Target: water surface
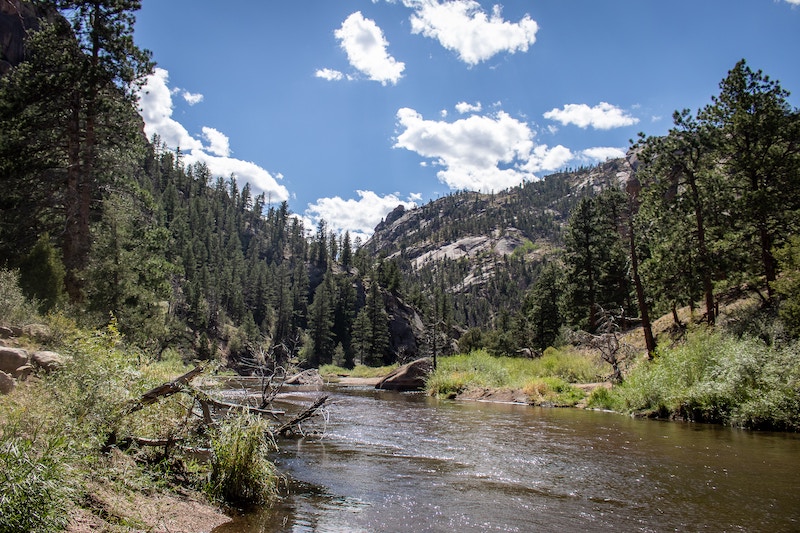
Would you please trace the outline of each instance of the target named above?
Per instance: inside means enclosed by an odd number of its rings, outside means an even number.
[[[283,442],[274,460],[287,479],[283,498],[270,509],[246,515],[216,529],[213,533],[454,531],[461,532],[506,531],[800,531],[800,437],[793,434],[753,432],[704,425],[634,419],[610,413],[471,402],[442,401],[420,395],[338,389],[330,393],[333,399],[324,436]],[[318,393],[303,392],[285,395],[282,400],[289,411],[312,402]]]

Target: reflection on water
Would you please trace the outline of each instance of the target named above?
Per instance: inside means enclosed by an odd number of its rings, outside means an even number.
[[[800,436],[788,434],[749,432],[703,425],[637,420],[613,414],[569,409],[540,409],[526,406],[440,401],[419,395],[343,390],[334,393],[325,437],[284,442],[274,460],[287,479],[284,497],[270,509],[246,515],[216,529],[213,533],[455,531],[463,532],[494,531],[795,531],[800,530]],[[285,397],[287,411],[314,400],[314,393],[296,393]]]

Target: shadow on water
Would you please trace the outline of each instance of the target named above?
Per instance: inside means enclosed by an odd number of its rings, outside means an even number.
[[[423,396],[360,390],[334,390],[325,437],[283,442],[274,460],[287,479],[281,500],[268,509],[240,516],[213,533],[446,531],[694,531],[800,531],[800,436],[790,434],[749,432],[704,425],[638,420],[614,414],[570,409],[543,409],[516,405],[439,401]],[[288,410],[311,400],[314,393],[294,393],[283,398]]]

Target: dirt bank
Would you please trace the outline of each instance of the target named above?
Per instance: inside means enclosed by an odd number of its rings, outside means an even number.
[[[136,533],[140,532],[157,533],[193,533],[208,532],[231,520],[219,508],[207,502],[201,495],[188,491],[182,491],[174,493],[149,491],[141,492],[130,490],[119,491],[118,486],[112,487],[109,483],[96,482],[87,487],[82,508],[73,510],[70,514],[70,523],[66,531],[70,533],[93,533],[98,531]]]

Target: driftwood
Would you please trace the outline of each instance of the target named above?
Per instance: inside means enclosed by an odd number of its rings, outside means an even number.
[[[162,398],[168,397],[184,390],[188,384],[193,378],[202,373],[206,369],[201,365],[199,365],[188,372],[171,381],[151,389],[143,394],[136,403],[135,403],[127,410],[126,414],[130,414],[142,409],[146,406],[154,403]]]
[[[275,435],[284,436],[288,436],[294,433],[300,427],[300,423],[311,418],[316,415],[318,410],[326,403],[330,396],[325,395],[317,399],[312,405],[289,421],[280,426],[274,433]]]
[[[181,393],[192,397],[192,403],[187,409],[187,423],[191,416],[195,415],[195,403],[199,404],[202,414],[204,424],[208,426],[215,425],[211,413],[212,408],[231,411],[244,410],[257,415],[269,415],[276,419],[286,412],[266,408],[266,399],[272,399],[276,396],[262,386],[261,406],[257,407],[251,405],[228,402],[217,399],[190,384],[193,379],[205,371],[205,367],[199,365],[173,380],[153,388],[144,393],[128,407],[124,414],[132,414],[165,398]],[[117,441],[116,432],[111,432],[103,448],[103,452],[108,452],[112,447],[124,450],[135,444],[140,447],[163,447],[166,455],[173,446],[194,454],[197,450],[183,446],[184,438],[174,437],[154,439],[132,436]],[[300,424],[318,414],[318,410],[327,402],[329,396],[322,396],[309,407],[289,421],[282,424],[274,431],[269,431],[272,437],[289,435],[302,432]],[[198,449],[206,453],[205,449]]]

